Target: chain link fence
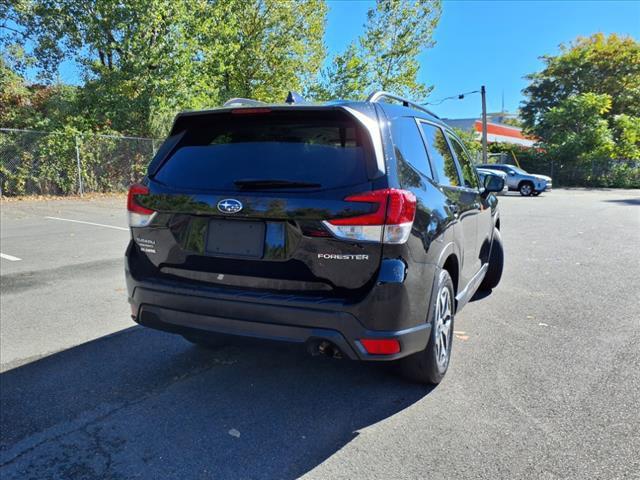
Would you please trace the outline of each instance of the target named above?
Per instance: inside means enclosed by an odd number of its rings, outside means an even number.
[[[518,165],[529,173],[545,175],[553,178],[553,186],[578,187],[603,187],[626,188],[640,188],[640,161],[636,160],[603,158],[577,163],[564,163],[543,155],[518,155],[517,163],[512,152],[489,153],[489,163],[502,163]]]
[[[47,132],[11,129],[0,129],[0,194],[7,196],[30,195],[69,195],[93,192],[112,192],[125,191],[130,184],[141,180],[148,164],[161,142],[155,139],[94,134],[81,134],[71,131]]]
[[[597,159],[579,164],[567,164],[548,158],[539,158],[537,159],[523,159],[519,161],[521,167],[530,173],[546,175],[552,178],[554,186],[581,187],[603,187],[640,188],[640,162],[634,160],[616,159]]]
[[[0,128],[0,195],[10,196],[29,195],[70,195],[97,192],[101,193],[125,191],[130,184],[142,180],[148,164],[161,142],[156,139],[83,133],[67,130],[52,132]],[[563,165],[550,159],[538,156],[534,158],[520,158],[519,163],[527,171],[552,177],[555,186],[588,186],[640,188],[640,162],[606,159],[579,165]],[[491,154],[491,163],[515,163],[509,153]]]

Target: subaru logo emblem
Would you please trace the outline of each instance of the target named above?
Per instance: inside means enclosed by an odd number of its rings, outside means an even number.
[[[220,212],[225,213],[236,213],[242,210],[243,206],[241,202],[235,199],[225,199],[218,202],[217,207]]]

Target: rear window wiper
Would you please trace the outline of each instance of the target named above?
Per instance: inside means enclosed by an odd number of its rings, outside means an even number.
[[[268,189],[291,188],[317,188],[321,186],[320,184],[316,183],[300,181],[296,181],[276,179],[242,179],[232,182],[238,187],[242,189]]]

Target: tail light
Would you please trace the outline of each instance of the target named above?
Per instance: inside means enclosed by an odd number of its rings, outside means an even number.
[[[149,188],[140,184],[134,184],[129,187],[127,202],[127,207],[130,227],[144,227],[148,225],[154,217],[156,212],[139,204],[138,199],[139,196],[149,195]]]
[[[345,197],[345,201],[373,203],[378,205],[377,209],[373,212],[353,217],[330,220],[323,222],[325,226],[337,238],[356,241],[377,242],[392,244],[402,244],[408,240],[416,213],[416,198],[414,194],[406,190],[392,189],[381,189]]]

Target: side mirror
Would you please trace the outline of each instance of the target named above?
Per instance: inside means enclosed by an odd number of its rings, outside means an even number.
[[[511,176],[515,176],[516,173],[515,172],[511,170],[511,171],[508,172],[508,175]]]
[[[486,174],[484,180],[484,194],[486,195],[492,192],[501,192],[504,187],[504,180],[501,176],[490,174]]]

